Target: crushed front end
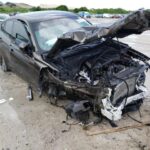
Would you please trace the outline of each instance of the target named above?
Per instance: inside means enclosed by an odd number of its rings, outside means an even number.
[[[103,39],[90,43],[81,45],[73,48],[69,48],[63,51],[57,56],[53,60],[51,63],[56,65],[60,72],[59,79],[62,82],[56,82],[60,90],[60,93],[65,93],[71,99],[76,101],[81,101],[82,108],[84,108],[84,101],[87,105],[87,101],[89,103],[88,105],[96,115],[98,113],[113,121],[121,119],[122,113],[131,107],[131,106],[136,107],[140,105],[145,97],[147,96],[148,92],[144,84],[145,82],[145,73],[150,67],[148,62],[150,59],[143,54],[134,50],[127,45],[115,40],[111,39]],[[59,92],[56,92],[56,98],[59,94]],[[52,93],[48,93],[51,95]],[[79,106],[79,102],[77,102]]]
[[[123,112],[125,112],[139,108],[144,99],[148,94],[148,92],[144,84],[146,76],[145,73],[149,70],[150,66],[149,62],[150,58],[139,52],[133,49],[126,44],[119,42],[118,40],[114,40],[114,38],[123,37],[127,36],[131,34],[139,34],[146,30],[149,30],[150,25],[149,21],[150,15],[150,11],[139,10],[129,15],[125,18],[115,23],[107,28],[92,27],[83,29],[78,31],[74,31],[66,34],[58,40],[49,54],[46,61],[59,71],[59,72],[52,77],[50,81],[53,83],[49,87],[49,95],[55,97],[63,94],[70,98],[71,100],[75,100],[74,104],[72,104],[67,107],[67,112],[71,112],[72,116],[77,116],[74,114],[85,114],[85,111],[89,116],[88,112],[91,111],[99,116],[101,115],[111,120],[115,121],[121,119]]]

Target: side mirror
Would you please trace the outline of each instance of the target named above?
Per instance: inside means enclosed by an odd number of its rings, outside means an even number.
[[[18,34],[16,34],[16,41],[15,41],[18,46],[20,49],[21,50],[25,52],[27,49],[29,45],[28,39],[27,41],[23,36],[22,36]]]
[[[30,46],[28,42],[21,41],[18,45],[19,49],[25,54],[30,55],[28,56],[32,57],[32,50],[31,52]]]
[[[29,46],[29,43],[27,42],[21,41],[18,45],[21,51],[25,52]]]
[[[30,48],[30,44],[29,41],[22,36],[18,34],[16,34],[16,41],[15,42],[18,46],[20,50],[24,53],[30,55],[28,56],[32,56],[32,52]]]

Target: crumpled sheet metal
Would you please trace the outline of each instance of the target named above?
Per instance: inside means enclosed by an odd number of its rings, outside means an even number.
[[[106,27],[98,27],[94,26],[90,27],[84,27],[84,28],[69,32],[63,35],[60,39],[71,39],[78,42],[83,43],[94,40],[99,38],[106,37],[120,37],[120,38],[128,36],[132,34],[140,34],[145,31],[150,29],[150,10],[143,10],[143,9],[131,13],[125,17],[119,20],[110,26]]]
[[[138,91],[139,89],[141,92],[137,94],[131,96],[126,99],[123,100],[121,104],[117,107],[114,107],[112,104],[110,100],[111,92],[111,88],[110,90],[107,98],[103,99],[102,100],[103,108],[101,109],[101,113],[106,117],[111,120],[114,121],[120,120],[122,117],[122,111],[124,108],[124,107],[133,102],[137,101],[141,99],[143,99],[149,96],[149,93],[146,87],[142,86],[138,87],[138,86],[136,87]]]

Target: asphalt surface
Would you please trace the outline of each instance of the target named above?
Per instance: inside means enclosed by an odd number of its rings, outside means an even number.
[[[66,114],[63,109],[55,107],[50,104],[48,99],[44,96],[40,99],[37,93],[34,93],[34,101],[29,101],[26,99],[27,91],[27,83],[11,72],[5,73],[0,70],[0,150],[85,150],[83,149],[90,150],[103,149],[116,150],[120,149],[125,150],[150,150],[150,127],[145,127],[137,129],[131,129],[126,131],[115,133],[98,135],[96,136],[87,136],[85,132],[80,125],[72,125],[70,130],[67,132],[62,132],[70,127],[62,122],[66,119]],[[150,30],[140,35],[133,35],[128,37],[121,40],[137,50],[150,56]],[[142,119],[139,117],[139,113],[135,112],[130,114],[137,119],[144,121],[150,120],[150,100],[148,97],[141,108]],[[122,120],[115,122],[120,126],[135,124],[137,123],[125,115]],[[103,130],[109,128],[111,128],[108,122],[104,120],[99,126],[93,127],[94,130]],[[104,19],[92,19],[92,22],[107,25],[115,21],[116,20]],[[150,91],[150,71],[147,74],[146,85]],[[69,121],[74,122],[74,119]]]

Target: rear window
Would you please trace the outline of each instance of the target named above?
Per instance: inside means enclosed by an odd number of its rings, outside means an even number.
[[[8,20],[10,21],[6,21],[2,26],[2,28],[7,34],[11,35],[12,34],[13,22],[14,21]]]
[[[22,38],[19,40],[24,40],[25,41],[29,40],[27,33],[25,29],[25,27],[23,23],[19,21],[14,21],[13,33],[13,37],[17,38],[16,37],[18,36]]]

